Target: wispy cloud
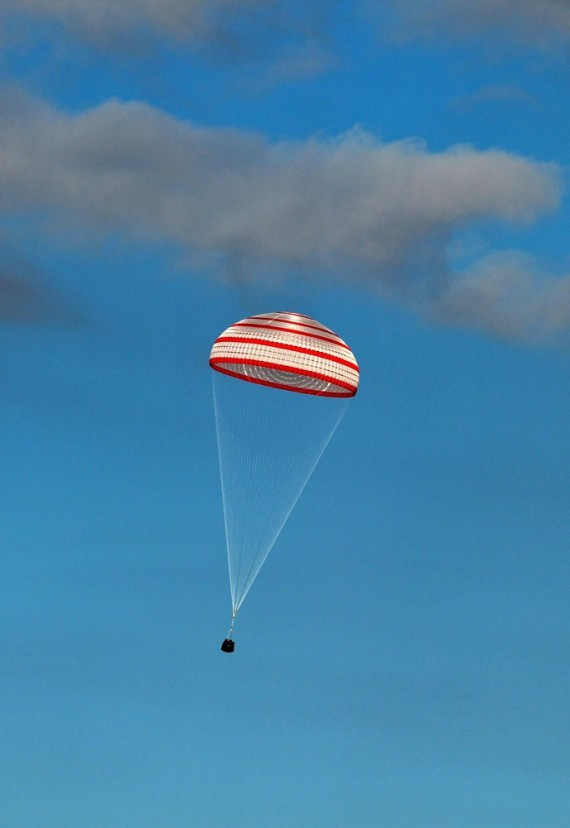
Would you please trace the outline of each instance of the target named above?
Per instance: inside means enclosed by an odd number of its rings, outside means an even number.
[[[117,234],[140,241],[172,244],[181,257],[202,268],[233,269],[253,280],[276,274],[354,281],[387,297],[445,321],[474,326],[477,314],[482,329],[497,333],[506,302],[495,300],[496,319],[481,311],[484,296],[492,303],[488,268],[479,268],[457,282],[447,263],[451,238],[471,224],[496,219],[523,223],[559,204],[557,167],[498,150],[482,152],[465,145],[434,154],[416,140],[385,144],[358,129],[336,139],[271,144],[258,134],[236,130],[199,128],[145,104],[110,101],[79,114],[70,114],[13,90],[4,93],[0,102],[0,206],[10,214],[25,215],[49,232],[88,239],[95,234]],[[537,291],[527,290],[521,301],[537,304]],[[544,302],[538,312],[548,326],[549,310]],[[471,290],[471,318],[463,307]]]
[[[16,323],[29,325],[59,323],[72,324],[78,323],[80,317],[72,311],[54,291],[44,284],[40,283],[7,268],[0,268],[0,323]]]
[[[295,43],[283,49],[273,62],[265,76],[261,81],[261,85],[265,85],[282,82],[306,80],[321,75],[336,64],[332,51],[327,51],[317,39],[311,39],[300,43]]]
[[[14,252],[4,235],[0,233],[0,324],[12,323],[27,325],[59,324],[74,325],[83,323],[81,315],[59,292],[49,286],[46,275],[39,273],[37,268]]]
[[[482,105],[508,102],[525,104],[535,106],[539,103],[538,99],[522,88],[518,86],[510,84],[489,84],[471,93],[468,93],[456,98],[451,102],[451,106],[463,109],[473,109]]]
[[[36,41],[57,43],[63,36],[99,51],[110,51],[128,57],[151,55],[161,46],[204,51],[222,58],[245,63],[268,57],[282,67],[287,64],[287,79],[309,76],[329,65],[328,42],[331,21],[335,14],[337,0],[317,0],[309,4],[299,0],[136,0],[99,0],[95,3],[90,0],[42,0],[41,4],[33,0],[0,0],[0,21],[11,34],[4,37],[5,45],[22,48]]]
[[[335,0],[318,0],[309,4],[296,0],[145,0],[100,0],[96,3],[82,0],[0,0],[0,17],[13,22],[45,22],[62,28],[85,41],[104,47],[125,46],[125,37],[162,38],[174,42],[211,41],[240,43],[245,36],[251,44],[255,34],[272,32],[286,38],[292,35],[319,38],[327,30],[331,20],[340,14],[341,5]],[[469,36],[492,32],[511,34],[529,43],[541,46],[570,39],[570,7],[567,0],[386,0],[357,0],[352,9],[354,14],[366,12],[380,16],[386,25],[388,15],[393,33],[403,36],[422,38],[440,32],[461,36]]]
[[[400,37],[423,38],[444,34],[461,37],[469,37],[487,34],[508,35],[528,44],[543,48],[570,41],[570,6],[567,0],[388,0],[392,12],[390,24],[393,34]],[[368,10],[374,13],[380,8],[378,0],[365,0]]]
[[[115,45],[120,36],[130,32],[165,37],[178,41],[195,38],[212,37],[215,31],[222,32],[236,16],[245,10],[251,12],[264,4],[251,0],[238,0],[231,4],[224,0],[164,0],[160,3],[155,3],[150,0],[124,0],[120,3],[108,0],[93,3],[86,0],[47,0],[39,4],[31,0],[0,0],[0,11],[5,18],[22,22],[46,22],[56,24],[85,40],[101,46]]]

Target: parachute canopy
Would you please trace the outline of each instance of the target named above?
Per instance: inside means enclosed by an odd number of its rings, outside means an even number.
[[[327,397],[350,397],[356,394],[359,382],[359,370],[355,357],[346,343],[331,330],[310,317],[299,314],[283,312],[253,316],[236,323],[223,332],[214,343],[210,357],[210,366],[215,370],[243,380],[285,390]]]
[[[213,386],[232,604],[232,626],[227,636],[230,640],[235,616],[341,419],[350,399],[358,390],[359,370],[355,357],[347,344],[328,328],[308,316],[295,313],[281,312],[262,314],[246,318],[227,328],[215,341],[210,354]]]

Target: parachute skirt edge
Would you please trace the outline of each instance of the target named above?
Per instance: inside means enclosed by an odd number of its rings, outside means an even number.
[[[284,383],[280,383],[273,380],[250,376],[244,373],[225,367],[220,363],[227,361],[219,358],[215,360],[210,360],[210,367],[219,373],[248,382],[287,391],[324,397],[341,398],[348,398],[356,395],[357,389],[341,380],[335,380],[315,372],[302,371],[291,366],[283,374],[292,373],[320,380],[329,385],[335,385],[339,391],[326,391],[301,387]],[[246,364],[262,368],[265,367],[272,370],[278,369],[280,366],[268,363],[264,364],[257,361],[248,361],[242,360],[242,364]],[[227,358],[228,362],[235,364],[235,359]]]

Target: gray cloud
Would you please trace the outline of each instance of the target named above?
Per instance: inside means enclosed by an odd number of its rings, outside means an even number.
[[[57,35],[65,33],[81,43],[127,56],[148,54],[159,44],[197,48],[249,62],[261,56],[269,57],[275,79],[291,80],[309,77],[334,65],[333,55],[341,49],[334,35],[335,28],[365,17],[376,20],[383,37],[391,36],[397,40],[427,39],[440,35],[463,38],[491,35],[501,48],[512,39],[543,49],[570,42],[570,6],[567,0],[357,0],[348,11],[336,0],[234,0],[98,0],[0,0],[0,23],[8,24],[0,37],[6,52],[15,45],[30,44],[37,36],[42,42],[57,41]]]
[[[286,37],[293,34],[319,38],[326,32],[329,21],[337,15],[339,6],[334,0],[305,3],[300,0],[145,0],[100,0],[96,3],[88,0],[0,0],[0,15],[6,19],[55,23],[83,39],[102,46],[123,43],[125,34],[139,34],[180,42],[207,40],[240,41],[249,28],[251,33],[263,31]],[[542,45],[570,39],[570,7],[567,0],[425,0],[360,0],[354,6],[354,13],[363,10],[381,16],[385,24],[391,10],[391,28],[399,36],[424,37],[442,31],[463,37],[491,32],[513,34],[530,43]]]
[[[177,41],[209,35],[219,15],[228,18],[232,12],[229,0],[163,0],[159,4],[149,0],[122,0],[121,4],[110,0],[100,0],[96,3],[85,0],[44,0],[41,4],[31,0],[0,0],[0,11],[5,18],[17,18],[31,22],[55,22],[75,34],[89,41],[103,45],[107,42],[113,42],[124,33],[136,31],[158,34]],[[233,8],[254,10],[260,3],[255,0],[237,0]]]
[[[86,240],[95,235],[117,234],[146,243],[171,244],[191,266],[225,268],[252,280],[276,274],[357,281],[394,300],[435,315],[443,321],[475,326],[478,313],[482,328],[496,333],[506,302],[496,301],[496,321],[483,308],[483,293],[491,303],[488,270],[476,271],[456,284],[447,264],[450,240],[468,225],[494,219],[524,222],[557,205],[559,198],[556,167],[498,150],[478,151],[466,145],[431,154],[418,140],[384,144],[358,129],[337,139],[270,144],[260,135],[236,130],[199,128],[142,103],[108,102],[79,114],[70,114],[16,92],[5,91],[0,102],[0,208],[12,215],[26,215],[49,232]],[[464,307],[469,290],[473,291],[470,318]],[[536,302],[537,294],[527,290],[527,301]],[[488,286],[477,295],[472,283]],[[541,311],[547,324],[546,304]]]
[[[65,33],[74,39],[100,50],[110,50],[125,56],[142,55],[153,51],[158,44],[206,48],[224,56],[238,57],[246,62],[268,52],[280,62],[294,62],[295,78],[300,75],[304,63],[310,76],[317,66],[330,60],[326,52],[329,25],[337,0],[320,0],[307,4],[301,0],[159,0],[97,0],[41,0],[0,0],[0,19],[9,22],[13,34],[7,43],[25,45],[34,34],[44,41]]]
[[[14,252],[4,234],[0,233],[0,324],[11,323],[29,325],[52,324],[78,324],[82,322],[80,314],[76,312],[63,296],[47,284],[46,275],[39,273],[36,267]]]
[[[468,37],[491,33],[512,35],[524,42],[543,47],[570,40],[570,4],[566,0],[489,0],[389,0],[392,11],[391,29],[394,34],[401,37],[422,38],[444,33],[462,37]],[[365,1],[368,9],[373,12],[379,9],[377,0]]]
[[[485,332],[514,342],[524,341],[530,344],[547,344],[570,332],[570,274],[556,279],[550,277],[542,271],[538,263],[522,251],[505,251],[487,255],[454,279],[432,304],[428,312],[436,321]]]
[[[24,277],[18,273],[5,268],[0,268],[0,323],[17,323],[29,325],[57,323],[74,324],[79,322],[79,318],[54,291],[44,284],[33,281],[28,277]]]

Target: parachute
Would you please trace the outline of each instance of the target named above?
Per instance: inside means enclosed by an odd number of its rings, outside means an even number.
[[[346,343],[331,330],[310,317],[298,313],[279,312],[261,314],[244,319],[227,328],[215,341],[210,354],[228,561],[232,607],[231,627],[221,649],[233,653],[232,633],[237,613],[341,419],[349,401],[358,391],[359,370],[355,357]]]

